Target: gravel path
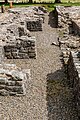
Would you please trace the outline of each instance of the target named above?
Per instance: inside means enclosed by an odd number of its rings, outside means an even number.
[[[48,25],[48,15],[45,15],[45,22],[43,25],[43,31],[39,32],[35,32],[31,33],[35,36],[36,36],[37,42],[37,59],[33,60],[8,60],[5,62],[10,63],[16,63],[16,65],[22,68],[29,68],[31,71],[31,80],[27,81],[27,85],[26,96],[22,97],[0,97],[0,120],[77,120],[75,108],[73,106],[73,98],[72,91],[66,84],[66,78],[64,73],[64,69],[62,68],[62,64],[60,60],[61,51],[60,50],[57,46],[53,46],[50,44],[54,41],[58,42],[57,41],[57,34],[56,29],[52,28]]]

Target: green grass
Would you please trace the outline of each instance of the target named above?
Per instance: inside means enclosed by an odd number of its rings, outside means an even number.
[[[80,2],[73,3],[69,2],[70,3],[63,3],[57,4],[51,3],[53,4],[48,4],[47,7],[48,11],[52,11],[56,6],[66,6],[64,7],[71,6],[80,6]]]
[[[57,6],[67,6],[65,7],[70,6],[80,6],[80,2],[76,3],[78,2],[74,3],[73,3],[69,2],[71,3],[66,3],[54,4],[55,3],[50,4],[46,4],[44,5],[47,9],[49,11],[55,10],[53,9]]]
[[[80,2],[76,2],[74,3],[70,2],[66,3],[67,2],[63,2],[59,4],[49,3],[36,3],[38,4],[34,3],[33,4],[25,3],[15,3],[14,2],[13,7],[22,7],[35,6],[44,6],[49,12],[53,10],[54,10],[55,7],[59,5],[60,6],[80,6]],[[9,6],[9,4],[5,4],[6,8],[10,7]],[[4,3],[0,3],[0,7],[2,4]],[[64,1],[66,0],[62,0]]]

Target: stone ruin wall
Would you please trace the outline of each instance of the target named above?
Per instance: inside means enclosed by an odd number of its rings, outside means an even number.
[[[35,59],[37,55],[36,44],[36,39],[35,37],[31,35],[30,31],[42,31],[42,24],[44,21],[44,13],[45,9],[43,7],[43,11],[39,10],[41,9],[37,7],[30,7],[26,8],[15,8],[8,10],[7,17],[6,15],[4,21],[2,20],[0,20],[0,56],[0,95],[5,96],[9,95],[13,96],[17,95],[16,96],[26,95],[27,86],[27,82],[31,79],[30,76],[30,69],[22,69],[18,67],[14,64],[6,64],[6,62],[4,62],[5,57],[8,59],[27,59],[31,58]]]
[[[79,20],[80,21],[79,17],[80,19],[79,15],[80,17],[80,13],[79,10],[80,12],[80,7],[71,7],[57,6],[55,10],[56,10],[57,14],[56,14],[58,18],[58,23],[57,27],[58,25],[59,36],[59,40],[58,40],[60,47],[62,51],[63,58],[64,64],[67,64],[69,57],[70,51],[76,49],[74,50],[78,50],[80,47],[80,37],[79,39],[80,31],[80,26],[79,22],[80,24]]]
[[[42,31],[42,22],[40,20],[34,21],[35,20],[31,21],[27,21],[26,23],[27,25],[27,29],[30,31]]]
[[[68,63],[68,77],[69,81],[68,81],[71,86],[73,89],[74,97],[76,104],[78,112],[78,116],[80,119],[80,53],[79,52],[75,52],[71,51]]]
[[[36,58],[36,50],[35,37],[34,38],[32,37],[26,38],[28,37],[21,37],[21,38],[16,40],[16,44],[10,45],[8,45],[4,46],[4,51],[5,57],[7,57],[9,59],[23,59]]]
[[[44,21],[44,12],[38,9],[41,9],[37,7],[29,7],[27,8],[16,8],[10,9],[8,10],[9,14],[5,21],[3,22],[2,20],[0,23],[0,28],[1,26],[2,30],[0,30],[1,33],[0,36],[2,40],[0,41],[2,46],[3,46],[4,52],[4,56],[9,59],[25,59],[34,58],[34,60],[37,56],[36,43],[36,39],[35,37],[31,35],[30,31],[42,31],[42,24]],[[45,10],[44,8],[43,10]]]
[[[67,7],[59,6],[55,8],[57,9],[56,10],[58,14],[56,14],[58,18],[58,26],[57,24],[58,28],[59,36],[58,40],[59,44],[60,47],[62,52],[63,62],[67,72],[68,77],[68,81],[67,81],[70,86],[73,90],[75,103],[77,107],[78,112],[78,116],[80,119],[80,37],[79,39],[80,33],[80,7]]]
[[[25,95],[26,94],[26,90],[27,86],[26,83],[28,80],[29,78],[30,80],[30,70],[29,69],[25,69],[24,71],[24,69],[22,70],[19,68],[14,64],[0,64],[0,95],[5,96],[9,96],[7,95],[14,96],[12,95],[16,96],[14,95],[18,96]]]

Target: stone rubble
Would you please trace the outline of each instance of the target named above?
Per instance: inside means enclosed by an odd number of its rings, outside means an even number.
[[[29,37],[29,38],[25,36],[21,36],[19,39],[18,37],[13,45],[11,41],[11,45],[10,43],[5,46],[4,45],[5,57],[7,57],[9,59],[25,59],[32,58],[36,58],[36,50],[35,41],[35,37],[33,38],[34,37]]]
[[[7,64],[4,63],[0,64],[0,95],[4,96],[11,95],[11,96],[14,95],[19,96],[27,94],[26,93],[26,88],[27,86],[25,84],[28,78],[29,80],[30,78],[30,70],[28,69],[24,71],[25,70],[22,70],[19,68],[14,64]]]
[[[33,35],[32,37],[30,31],[42,31],[42,24],[44,20],[44,13],[45,9],[43,7],[43,11],[39,10],[42,8],[38,7],[29,7],[27,8],[13,8],[8,10],[8,17],[2,21],[0,22],[0,26],[2,29],[0,31],[0,36],[1,42],[0,40],[0,45],[2,45],[4,49],[4,53],[5,57],[12,59],[14,58],[15,59],[19,58],[23,59],[28,58],[36,58],[37,53],[36,48],[36,39]]]
[[[29,21],[25,24],[27,24],[27,29],[30,31],[42,31],[42,25],[40,20],[35,21],[34,19],[33,21]]]
[[[15,96],[25,95],[26,93],[26,83],[29,78],[30,80],[30,70],[27,69],[23,70],[25,69],[16,68],[18,67],[14,64],[7,64],[4,61],[5,57],[7,59],[23,59],[36,58],[37,54],[36,45],[36,39],[35,37],[31,35],[30,31],[42,31],[42,24],[44,20],[44,12],[46,12],[46,11],[43,7],[43,9],[40,7],[29,7],[27,8],[15,8],[9,9],[4,18],[4,20],[0,19],[0,55],[0,95],[6,96],[7,95],[17,95]]]
[[[66,7],[62,6],[58,6],[56,7],[57,15],[56,13],[57,17],[58,23],[57,27],[58,25],[59,37],[59,44],[61,48],[63,55],[64,64],[67,64],[69,57],[70,51],[75,49],[76,50],[80,48],[80,40],[79,36],[80,30],[79,31],[80,26],[79,28],[80,24],[79,25],[80,21],[79,23],[80,19],[80,7],[74,7],[76,6],[72,7]],[[64,56],[64,50],[65,52],[67,57]]]
[[[78,114],[78,118],[80,118],[80,7],[68,7],[58,6],[56,7],[57,15],[56,13],[57,17],[58,23],[57,27],[58,25],[59,39],[59,44],[62,51],[62,53],[64,64],[67,69],[65,70],[67,70],[68,78],[68,83],[73,89],[75,103],[77,107]]]
[[[77,117],[76,109],[72,107],[74,106],[74,100],[73,96],[72,89],[70,89],[66,83],[66,78],[63,66],[60,60],[61,51],[58,46],[57,48],[54,44],[52,47],[51,43],[54,41],[56,44],[57,42],[57,34],[56,29],[51,27],[48,23],[49,19],[49,13],[48,13],[46,14],[45,15],[45,21],[43,25],[43,30],[41,31],[36,32],[32,32],[30,37],[32,37],[34,34],[37,40],[36,44],[37,46],[37,50],[38,54],[37,55],[37,59],[5,59],[5,64],[1,64],[4,71],[6,70],[11,71],[10,74],[12,76],[11,72],[12,74],[11,66],[12,66],[12,69],[15,70],[15,74],[17,72],[17,71],[12,64],[12,63],[17,65],[15,66],[18,66],[18,73],[21,71],[24,75],[25,72],[29,74],[29,72],[30,71],[22,70],[27,68],[30,69],[31,73],[31,78],[33,79],[29,79],[29,77],[27,74],[27,79],[26,81],[24,80],[25,79],[21,80],[26,82],[23,90],[27,92],[26,93],[25,96],[22,96],[23,94],[18,95],[22,97],[10,96],[0,96],[0,120],[6,119],[7,120],[54,120],[78,120]],[[4,36],[3,37],[3,41],[0,43],[3,43],[4,39],[7,43],[8,46],[13,42],[14,45],[16,41],[19,38],[23,37],[20,31],[19,37],[16,38],[16,36],[12,35],[11,29],[9,27],[10,31],[8,31],[7,38]],[[13,81],[14,82],[11,81],[8,86],[7,92],[9,88],[10,89],[9,85],[16,83]],[[25,25],[25,23],[21,20],[20,24],[23,25]],[[6,63],[10,65],[11,65],[10,67],[11,68],[7,67]],[[23,27],[19,28],[21,28],[18,30],[23,31]],[[3,93],[5,93],[6,89],[5,90],[4,88]],[[11,20],[7,22],[10,22],[10,24],[12,20]],[[19,91],[18,90],[16,94],[18,94]],[[6,19],[5,21],[5,22],[7,26]],[[13,78],[15,78],[15,76],[14,74]],[[14,17],[16,18],[16,14]],[[19,20],[18,18],[18,20],[16,19],[18,22]],[[19,67],[20,68],[22,69],[19,70]],[[4,73],[5,77],[8,77],[5,75]],[[21,76],[18,78],[22,78]],[[7,81],[9,82],[9,78]],[[11,89],[9,92],[11,93]],[[8,41],[8,40],[11,40],[9,42]],[[14,33],[14,28],[13,31]],[[12,39],[12,42],[10,42],[11,41]]]

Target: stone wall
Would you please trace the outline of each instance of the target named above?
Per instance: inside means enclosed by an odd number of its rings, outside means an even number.
[[[1,34],[0,35],[1,39],[0,46],[1,44],[4,49],[4,51],[5,55],[3,55],[9,59],[23,59],[32,58],[36,58],[36,41],[34,37],[32,36],[30,31],[42,31],[42,24],[44,21],[44,13],[43,11],[46,9],[41,10],[39,9],[42,9],[42,8],[34,7],[29,7],[27,8],[15,8],[15,9],[13,8],[8,10],[9,14],[8,18],[5,19],[5,21],[1,21],[0,24],[0,29],[1,27],[0,32]]]
[[[32,21],[28,21],[26,22],[27,26],[27,29],[30,31],[42,31],[42,24],[41,20],[30,20]]]
[[[4,46],[4,50],[5,56],[6,57],[9,59],[25,59],[32,58],[36,58],[36,42],[35,37],[29,37],[23,36],[19,38],[18,37],[15,44],[7,44]]]
[[[80,7],[69,7],[59,6],[55,8],[57,9],[56,10],[58,14],[58,30],[59,36],[58,40],[59,44],[60,47],[62,52],[62,56],[64,63],[67,73],[67,77],[68,77],[67,81],[69,86],[73,91],[74,97],[74,101],[78,111],[78,116],[80,120],[80,36],[79,38],[80,34]]]
[[[36,41],[35,37],[31,36],[30,30],[31,31],[42,31],[42,24],[44,21],[44,16],[45,8],[37,7],[27,7],[22,8],[14,8],[7,10],[9,11],[5,13],[3,18],[3,15],[0,20],[0,40],[0,95],[6,96],[9,95],[14,95],[19,96],[26,95],[27,91],[27,85],[29,85],[30,75],[30,71],[29,69],[25,69],[19,68],[14,64],[6,64],[7,61],[6,61],[5,57],[9,59],[23,59],[32,58],[36,58]]]
[[[29,78],[30,80],[30,70],[26,69],[28,70],[21,70],[20,68],[16,68],[18,67],[14,64],[0,64],[0,95],[6,96],[9,95],[15,95],[19,96],[27,94],[26,93],[26,86],[27,88],[26,83]]]
[[[69,13],[67,11],[67,9],[64,6],[57,6],[56,9],[55,9],[57,14],[55,15],[58,16],[56,17],[58,21],[57,23],[59,28],[60,27],[61,28],[67,27],[69,21]],[[57,18],[58,17],[58,18]]]
[[[80,13],[80,7],[71,7],[57,6],[55,10],[56,10],[58,14],[56,14],[58,17],[58,31],[59,35],[58,42],[59,40],[59,45],[62,51],[63,59],[65,65],[67,64],[69,57],[70,51],[80,49],[80,37],[79,39],[80,29],[79,31],[80,27],[79,28],[80,24],[79,26],[80,21],[79,23],[80,19],[79,17]]]
[[[70,55],[68,63],[68,80],[70,81],[68,81],[70,85],[73,89],[74,94],[74,98],[77,108],[78,112],[78,116],[80,119],[80,53],[78,52],[71,52]]]
[[[65,31],[70,34],[70,33],[73,34],[74,33],[76,35],[80,35],[80,7],[74,7],[76,6],[72,7],[67,7],[61,6],[57,6],[55,10],[57,11],[58,15],[56,14],[58,17],[58,27],[63,29],[63,27]]]

